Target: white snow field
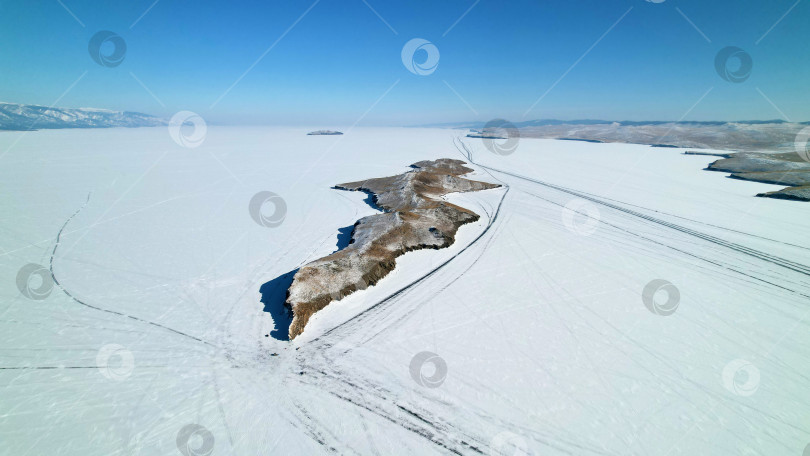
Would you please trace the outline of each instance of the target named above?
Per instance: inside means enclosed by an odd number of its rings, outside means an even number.
[[[513,155],[498,156],[460,130],[355,128],[340,136],[306,136],[314,128],[211,127],[198,148],[182,148],[162,128],[2,132],[0,145],[0,454],[16,455],[497,454],[572,455],[801,455],[810,439],[810,204],[753,197],[776,186],[740,181],[702,170],[714,157],[682,155],[679,149],[523,138]],[[294,343],[275,338],[286,331],[282,310],[285,274],[336,249],[339,230],[374,212],[363,195],[330,189],[334,184],[401,173],[417,160],[473,156],[475,172],[470,178],[503,183],[503,188],[447,197],[483,216],[479,222],[462,227],[452,248],[411,252],[399,258],[397,269],[375,286],[335,302],[316,315]],[[286,201],[286,218],[276,227],[260,226],[247,210],[250,199],[259,191],[271,191]],[[48,272],[18,286],[18,272],[31,262]],[[57,282],[45,299],[29,290],[47,292],[50,267]]]

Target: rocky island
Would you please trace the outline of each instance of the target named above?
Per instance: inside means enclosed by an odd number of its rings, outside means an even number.
[[[334,300],[339,300],[357,290],[376,283],[395,268],[397,257],[409,251],[428,248],[439,249],[449,247],[454,241],[459,226],[479,220],[477,213],[445,201],[441,197],[449,193],[477,191],[501,186],[459,177],[472,171],[462,160],[441,159],[433,161],[421,161],[413,164],[410,171],[399,175],[337,185],[336,189],[369,193],[374,204],[384,212],[362,218],[354,224],[349,245],[345,248],[301,267],[296,273],[288,290],[285,305],[293,316],[289,329],[289,338],[293,339],[302,333],[310,317]]]
[[[480,132],[472,132],[468,134],[465,136],[469,138],[494,139],[507,139],[507,137],[500,135],[496,133]]]
[[[307,135],[343,135],[343,133],[339,131],[329,130],[316,130],[318,131],[313,131],[308,133]]]

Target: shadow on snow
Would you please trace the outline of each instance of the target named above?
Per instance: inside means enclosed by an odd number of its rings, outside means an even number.
[[[260,302],[264,304],[263,312],[268,312],[273,319],[275,326],[274,330],[270,332],[270,336],[278,340],[289,340],[289,328],[292,318],[288,310],[284,304],[286,300],[287,292],[298,269],[296,269],[273,279],[263,284],[260,288],[261,298]]]

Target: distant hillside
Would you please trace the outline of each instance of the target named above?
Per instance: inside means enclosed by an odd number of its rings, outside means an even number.
[[[145,114],[133,112],[124,112],[91,108],[53,108],[44,106],[7,103],[0,102],[0,130],[14,130],[82,128],[137,127],[145,127],[166,125],[167,121],[157,117]]]
[[[748,125],[785,124],[790,123],[780,119],[768,120],[713,121],[664,121],[660,120],[652,121],[615,121],[591,119],[563,120],[555,119],[538,119],[511,123],[517,128],[559,126],[580,126],[584,125],[591,126],[601,125],[622,126],[657,126],[666,125],[699,126]],[[469,121],[465,122],[459,122],[439,123],[416,125],[413,127],[428,128],[449,128],[472,129],[481,129],[485,127],[487,122],[483,121]],[[802,125],[810,125],[810,122],[801,122]]]
[[[780,120],[727,122],[723,121],[629,121],[575,120],[570,121],[554,120],[531,120],[522,122],[515,122],[512,132],[493,127],[496,134],[513,134],[518,130],[520,137],[575,140],[597,142],[612,142],[654,145],[658,147],[702,148],[735,151],[762,152],[788,152],[793,150],[797,134],[805,128],[810,122],[792,123]],[[425,127],[455,128],[486,132],[488,128],[484,122],[463,122],[451,124],[433,124]]]

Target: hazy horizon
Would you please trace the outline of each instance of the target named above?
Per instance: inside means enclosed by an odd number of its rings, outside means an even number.
[[[792,123],[799,124],[809,124],[810,120],[795,119],[789,120],[774,118],[751,119],[713,120],[694,120],[652,119],[641,120],[633,119],[595,119],[573,118],[532,118],[514,123],[518,126],[527,123],[536,123],[551,122],[574,125],[588,123],[650,124],[678,123],[683,124],[737,123],[746,124]],[[377,124],[368,126],[396,128],[400,127],[453,128],[463,128],[476,125],[483,126],[494,119],[486,119],[480,118],[442,122],[433,122],[417,124]],[[289,124],[281,122],[260,122],[255,121],[235,122],[206,122],[207,126],[284,127],[299,127],[303,128],[321,125],[315,120],[310,123]],[[0,104],[17,104],[21,106],[33,106],[51,109],[82,110],[82,109],[103,110],[108,109],[91,106],[52,106],[9,102],[0,100]],[[127,110],[118,111],[110,110],[112,112],[127,112],[138,114],[153,115],[152,113]],[[328,125],[336,127],[348,127],[348,124],[333,123]],[[168,121],[170,117],[153,116]],[[32,128],[37,128],[36,123]]]

